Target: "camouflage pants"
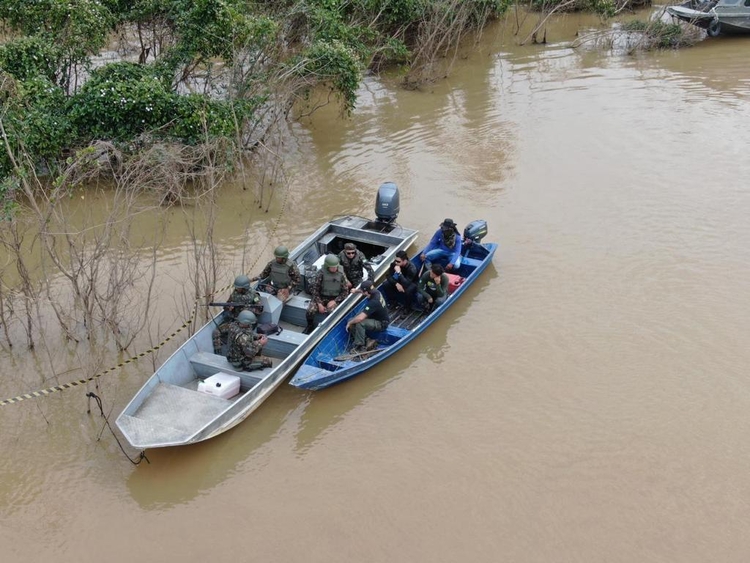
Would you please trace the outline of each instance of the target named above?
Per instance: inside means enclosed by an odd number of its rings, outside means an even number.
[[[251,371],[260,370],[265,368],[272,367],[272,362],[270,358],[260,355],[250,358],[244,358],[240,361],[236,361],[230,362],[234,368],[243,371]]]
[[[217,327],[212,333],[212,339],[214,351],[215,354],[222,354],[223,348],[227,341],[227,337],[230,327],[235,320],[229,319]]]

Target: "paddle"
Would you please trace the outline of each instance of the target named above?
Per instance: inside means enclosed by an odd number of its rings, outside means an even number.
[[[334,360],[339,362],[352,360],[359,359],[363,359],[381,351],[381,349],[375,348],[375,349],[364,351],[359,353],[347,354],[335,357]]]

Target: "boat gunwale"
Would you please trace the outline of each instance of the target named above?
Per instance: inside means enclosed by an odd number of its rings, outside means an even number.
[[[335,385],[360,374],[375,365],[387,359],[414,339],[424,331],[447,311],[490,264],[499,245],[495,243],[487,243],[481,245],[489,250],[488,254],[463,282],[438,309],[428,315],[418,324],[406,334],[387,347],[356,364],[336,370],[326,370],[322,368],[317,368],[324,376],[317,379],[309,379],[298,385],[294,383],[294,376],[289,385],[308,390],[319,390]],[[324,380],[323,385],[313,385],[317,381]],[[308,358],[312,357],[315,352],[313,348]],[[339,377],[332,377],[337,373]]]
[[[208,330],[223,313],[220,313],[203,325],[174,351],[141,386],[115,420],[117,427],[131,446],[141,449],[184,445],[205,440],[227,431],[243,421],[259,407],[262,403],[292,372],[295,366],[302,362],[331,328],[356,305],[359,295],[351,294],[325,318],[311,334],[252,387],[230,402],[227,407],[183,440],[142,444],[132,443],[132,437],[120,426],[120,417],[133,416],[153,392],[153,388],[160,383],[173,384],[160,376],[160,371],[171,362],[204,330]],[[365,225],[372,224],[374,220],[354,215],[345,215],[330,219],[290,251],[290,259],[295,260],[302,257],[329,233],[333,233],[350,237],[359,231],[368,234],[360,241],[385,246],[388,255],[375,266],[376,279],[385,273],[392,257],[400,250],[405,249],[414,243],[419,233],[417,229],[412,229],[396,224],[388,233],[363,229]],[[365,221],[360,227],[348,225],[350,221]],[[395,232],[403,233],[402,237],[392,234]]]

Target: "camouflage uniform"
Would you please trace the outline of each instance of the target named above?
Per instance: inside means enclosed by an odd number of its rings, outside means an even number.
[[[247,310],[259,315],[263,310],[263,306],[260,301],[260,295],[253,289],[246,290],[235,288],[228,300],[231,303],[244,303],[244,306],[232,307],[224,307],[225,313],[223,317],[223,322],[213,331],[212,336],[213,345],[215,353],[220,354],[231,324],[233,324],[240,312]]]
[[[287,258],[284,263],[278,263],[276,259],[269,261],[258,277],[263,280],[268,279],[268,282],[275,288],[277,297],[284,302],[288,300],[292,290],[300,284],[301,280],[301,275],[295,262]]]
[[[326,306],[328,302],[333,300],[337,305],[343,301],[348,295],[347,279],[343,272],[339,269],[334,272],[329,272],[327,267],[316,274],[315,279],[311,288],[311,298],[306,313],[306,318],[308,323],[308,327],[313,324],[315,315],[318,311],[318,304]]]
[[[229,349],[227,355],[227,359],[234,368],[246,371],[250,371],[271,366],[271,360],[260,355],[262,348],[260,341],[262,336],[257,334],[254,330],[248,327],[243,327],[235,322],[230,325],[228,332]]]
[[[346,249],[337,254],[346,276],[351,283],[353,287],[357,287],[363,280],[363,271],[367,270],[369,280],[374,281],[374,272],[371,265],[367,262],[367,258],[362,251],[358,250],[353,258],[346,255]]]

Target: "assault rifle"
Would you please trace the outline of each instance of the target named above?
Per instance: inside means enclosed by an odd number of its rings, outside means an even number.
[[[249,305],[245,303],[235,302],[211,302],[206,305],[207,306],[230,307],[244,307]]]

